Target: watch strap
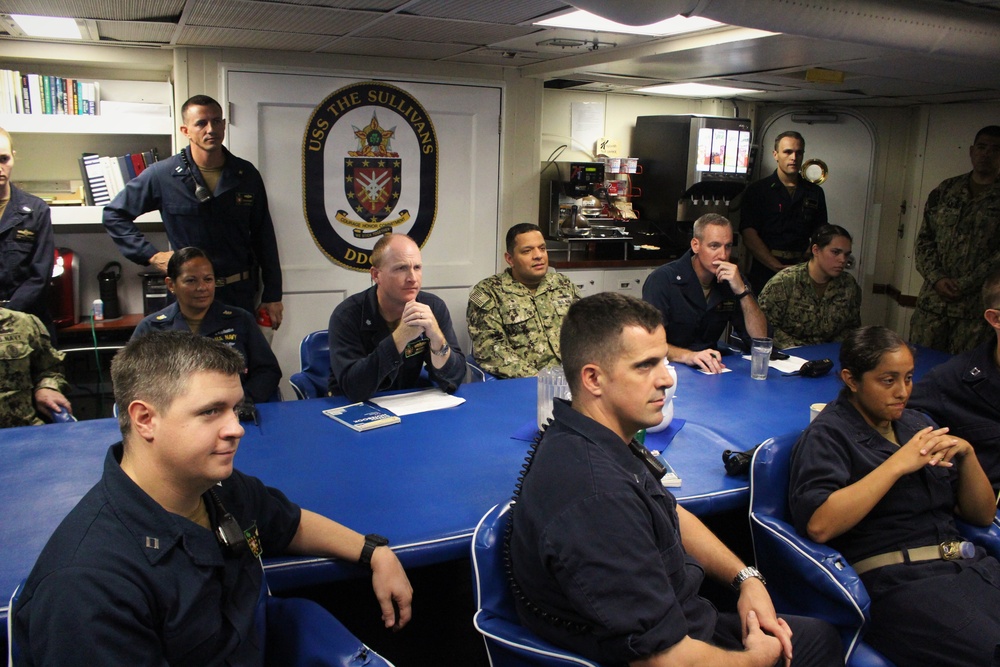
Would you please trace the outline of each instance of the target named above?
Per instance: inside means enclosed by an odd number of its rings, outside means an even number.
[[[442,356],[442,357],[447,355],[450,349],[450,347],[446,341],[439,350],[435,350],[431,349],[432,354],[438,356]]]
[[[371,559],[375,549],[381,546],[388,546],[388,539],[383,536],[373,533],[365,536],[365,540],[358,563],[364,567],[371,568]]]

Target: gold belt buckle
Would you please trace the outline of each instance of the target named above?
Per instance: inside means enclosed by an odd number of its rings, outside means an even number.
[[[970,543],[960,540],[953,540],[944,542],[940,546],[941,558],[947,561],[963,559],[969,557],[965,553],[966,549],[962,549],[965,545]]]

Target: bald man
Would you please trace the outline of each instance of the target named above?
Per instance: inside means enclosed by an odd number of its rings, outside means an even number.
[[[345,395],[353,401],[365,401],[377,392],[427,386],[429,382],[420,375],[425,366],[429,380],[449,393],[455,391],[466,375],[466,359],[458,345],[447,306],[438,296],[422,291],[422,261],[420,249],[410,237],[400,234],[388,234],[378,241],[372,250],[370,274],[374,285],[340,303],[330,316],[329,327],[331,370],[329,389],[331,395]]]

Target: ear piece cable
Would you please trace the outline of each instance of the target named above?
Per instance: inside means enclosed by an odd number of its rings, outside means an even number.
[[[212,193],[197,177],[194,170],[191,165],[185,152],[181,149],[180,157],[195,185],[194,193],[200,204],[206,204],[213,199]]]

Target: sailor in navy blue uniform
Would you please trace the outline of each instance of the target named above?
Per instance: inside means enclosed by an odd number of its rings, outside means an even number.
[[[35,315],[45,323],[51,325],[45,299],[47,285],[52,276],[54,257],[54,242],[49,207],[40,199],[13,186],[10,180],[15,156],[10,135],[0,127],[0,301],[7,301],[6,308]]]
[[[130,182],[104,210],[103,224],[123,255],[134,262],[164,270],[171,253],[158,250],[135,225],[135,218],[149,211],[159,210],[172,248],[197,247],[204,249],[216,269],[220,301],[253,312],[257,309],[258,281],[262,282],[261,304],[270,314],[274,328],[279,327],[282,316],[282,279],[276,239],[262,176],[252,164],[231,154],[222,144],[225,136],[225,123],[220,105],[210,97],[198,95],[188,100],[182,108],[183,123],[180,128],[191,144],[179,153],[150,166]]]
[[[132,338],[154,331],[178,330],[191,332],[220,341],[240,352],[246,362],[246,369],[240,376],[246,394],[256,403],[268,401],[275,393],[282,374],[277,360],[254,318],[245,310],[214,300],[215,287],[213,267],[199,248],[184,248],[174,253],[168,263],[167,287],[177,298],[177,302],[143,319],[136,328]]]

